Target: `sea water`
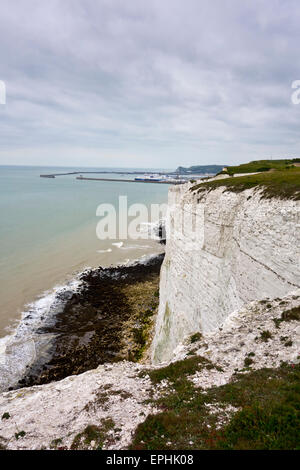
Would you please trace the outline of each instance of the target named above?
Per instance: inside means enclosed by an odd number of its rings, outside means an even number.
[[[101,169],[28,167],[0,166],[0,366],[5,362],[3,353],[10,351],[10,365],[6,363],[6,369],[13,368],[17,360],[13,351],[16,340],[22,342],[22,338],[35,321],[51,315],[56,294],[61,290],[65,290],[76,284],[76,274],[88,267],[107,266],[112,264],[125,263],[143,256],[148,256],[162,251],[161,246],[155,240],[100,240],[96,234],[96,228],[99,221],[96,211],[99,204],[112,204],[118,213],[119,196],[127,196],[129,205],[140,202],[148,207],[153,203],[159,204],[167,202],[168,185],[119,182],[91,181],[77,180],[75,175],[59,176],[55,178],[40,178],[40,174],[72,172],[73,171],[101,171]],[[17,352],[17,356],[32,355],[36,345],[29,341]],[[114,169],[114,171],[124,171],[124,175],[108,174],[86,176],[129,179],[134,177],[125,174],[126,169]],[[14,344],[10,341],[14,334]],[[105,167],[104,172],[111,171]]]

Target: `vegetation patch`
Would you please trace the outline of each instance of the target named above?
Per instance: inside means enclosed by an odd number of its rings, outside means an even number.
[[[95,395],[94,399],[90,400],[84,407],[85,411],[90,412],[94,411],[98,408],[100,407],[104,410],[107,409],[107,403],[109,402],[109,398],[112,393],[110,390],[111,386],[112,385],[108,384],[107,385],[98,391]]]
[[[277,170],[283,170],[288,169],[292,167],[296,164],[300,164],[300,159],[299,158],[295,159],[289,159],[267,160],[262,160],[254,161],[243,164],[236,166],[231,166],[227,167],[227,171],[230,175],[243,173],[247,173],[264,172],[276,169]]]
[[[199,193],[213,190],[220,187],[224,187],[224,191],[236,192],[236,193],[244,191],[248,189],[256,188],[261,190],[261,197],[266,198],[274,198],[300,200],[300,167],[289,166],[285,169],[277,169],[271,172],[265,172],[254,175],[244,176],[200,183],[190,188],[190,191],[196,191]]]
[[[272,319],[277,329],[279,329],[282,322],[296,321],[300,321],[300,307],[298,306],[291,309],[285,311],[281,314],[281,318],[274,318]],[[286,303],[287,302],[280,302],[280,305],[282,305]]]
[[[198,348],[194,348],[190,350],[187,354],[187,356],[192,356],[196,355],[197,349]]]
[[[150,342],[154,324],[154,319],[157,312],[159,301],[159,275],[155,275],[145,281],[137,282],[128,286],[123,292],[127,303],[131,311],[131,316],[129,321],[124,325],[125,329],[125,333],[127,337],[125,341],[126,345],[125,348],[127,351],[128,359],[134,362],[140,361],[144,356]]]
[[[110,393],[111,395],[120,396],[122,400],[125,400],[133,397],[133,395],[129,392],[122,390],[112,390]]]
[[[272,319],[274,323],[276,328],[279,329],[281,324],[283,320],[278,318],[274,318]]]
[[[247,356],[244,361],[244,363],[245,367],[249,367],[250,365],[254,363],[254,361],[251,357]]]
[[[107,437],[107,432],[114,428],[115,424],[112,419],[103,419],[101,422],[101,426],[90,425],[85,428],[83,432],[76,435],[71,446],[71,450],[82,450],[89,449],[93,444],[93,449],[98,450],[102,450],[103,445]]]
[[[200,332],[198,332],[194,334],[190,337],[190,343],[192,343],[192,344],[197,342],[201,340],[202,336]]]
[[[59,438],[52,440],[52,441],[50,445],[50,449],[54,449],[55,450],[59,448],[63,442],[63,439]]]
[[[263,369],[244,374],[237,374],[232,382],[223,386],[210,389],[204,393],[190,382],[181,388],[177,387],[176,392],[159,399],[158,403],[163,411],[158,414],[148,416],[144,423],[140,424],[136,431],[130,449],[164,450],[169,449],[179,450],[186,449],[227,449],[231,450],[246,449],[299,449],[300,435],[300,365],[290,365],[284,364],[279,369]],[[222,425],[222,406],[225,412],[228,405],[240,409]],[[208,404],[213,407],[216,403],[220,409],[217,413],[210,413]]]
[[[0,436],[0,450],[5,450],[7,449],[6,444],[6,439],[4,437]]]
[[[264,330],[260,335],[260,339],[264,342],[268,342],[269,339],[272,339],[272,335],[270,331],[268,330]]]
[[[15,437],[17,441],[18,440],[26,435],[26,432],[25,431],[21,431],[17,433],[15,433]]]
[[[3,413],[3,414],[1,419],[4,420],[8,420],[10,418],[10,414],[7,412]]]
[[[197,371],[205,368],[212,369],[216,367],[208,360],[199,356],[195,356],[190,358],[171,363],[167,366],[159,369],[155,369],[147,372],[153,384],[157,384],[163,380],[167,380],[173,384],[177,385],[188,380],[185,378],[189,375],[193,375]]]
[[[281,317],[283,321],[300,320],[300,306],[296,307],[295,307],[289,310],[287,310],[283,312]]]

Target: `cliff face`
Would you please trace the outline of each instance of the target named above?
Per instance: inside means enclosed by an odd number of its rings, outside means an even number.
[[[189,191],[190,184],[171,188],[169,192],[169,217],[167,225],[167,235],[166,256],[161,270],[160,293],[160,304],[152,350],[152,359],[154,363],[170,360],[173,356],[173,351],[185,336],[198,332],[208,333],[218,329],[229,314],[252,300],[282,297],[300,286],[299,202],[290,200],[272,199],[261,198],[260,193],[254,190],[247,190],[239,193],[225,192],[223,187],[213,191],[199,194]]]

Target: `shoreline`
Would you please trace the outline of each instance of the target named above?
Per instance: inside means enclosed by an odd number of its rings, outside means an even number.
[[[150,208],[153,203],[162,204],[167,201],[167,186],[159,187],[151,185],[141,192],[139,187],[120,182],[108,186],[103,183],[81,185],[72,178],[59,177],[53,187],[53,181],[44,181],[39,177],[40,173],[65,172],[58,168],[40,168],[6,167],[1,169],[1,214],[3,222],[0,231],[1,244],[0,249],[1,264],[0,269],[0,294],[1,300],[0,323],[0,339],[8,335],[16,328],[24,311],[43,296],[69,281],[74,273],[79,273],[87,267],[109,266],[137,259],[144,254],[151,254],[160,251],[155,249],[155,242],[150,236],[136,240],[129,236],[124,238],[124,245],[120,248],[112,245],[121,241],[117,229],[116,238],[102,239],[97,237],[97,229],[101,216],[97,216],[97,207],[103,203],[111,204],[115,207],[117,220],[121,217],[122,208],[118,205],[119,195],[126,196],[129,204],[138,203],[144,204],[148,209],[148,215],[140,218],[141,225],[157,222],[150,217]]]
[[[22,315],[32,309],[39,300],[68,283],[76,276],[88,268],[96,268],[100,266],[108,267],[132,262],[144,255],[150,255],[161,252],[158,240],[149,235],[149,239],[133,240],[129,239],[121,242],[117,239],[92,245],[93,241],[91,234],[94,228],[89,226],[80,231],[73,232],[68,238],[61,237],[52,241],[50,245],[46,246],[40,257],[39,249],[25,255],[14,268],[13,259],[10,268],[4,267],[0,273],[1,289],[0,342],[3,337],[11,334],[16,328]],[[66,239],[69,247],[65,250]]]
[[[136,361],[142,356],[146,341],[145,334],[149,332],[158,304],[158,291],[160,267],[164,257],[164,252],[158,255],[144,256],[126,265],[93,268],[85,270],[70,283],[50,295],[50,305],[47,310],[47,317],[43,316],[33,318],[30,310],[22,320],[7,345],[4,344],[6,364],[0,357],[0,370],[2,378],[1,391],[10,390],[60,380],[70,375],[76,375],[96,367],[105,362],[115,362],[125,359]],[[13,376],[5,375],[6,370],[14,370]],[[139,312],[134,308],[138,298]],[[31,321],[31,331],[25,331],[29,326]],[[18,363],[18,367],[12,368],[12,364]]]

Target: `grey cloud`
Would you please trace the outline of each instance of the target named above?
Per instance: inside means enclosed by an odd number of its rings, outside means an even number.
[[[69,0],[48,2],[12,0],[2,6],[0,21],[1,78],[7,84],[7,105],[0,107],[0,163],[57,164],[72,164],[72,155],[83,165],[117,165],[174,167],[179,164],[236,162],[272,155],[296,155],[300,151],[298,133],[300,107],[291,104],[291,82],[300,77],[297,57],[299,40],[299,10],[297,1],[221,0],[153,0],[148,2],[139,0]]]

